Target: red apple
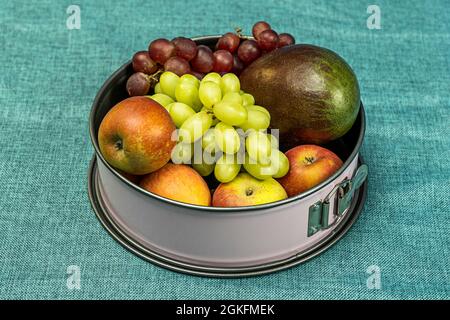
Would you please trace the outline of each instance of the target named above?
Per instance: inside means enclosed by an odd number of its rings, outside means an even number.
[[[139,185],[146,190],[161,196],[174,200],[191,204],[209,206],[211,202],[211,194],[207,184],[201,176],[192,168],[186,165],[169,163],[157,171],[149,174],[143,177]]]
[[[290,197],[301,193],[317,185],[332,175],[341,167],[343,163],[337,155],[331,151],[322,147],[314,145],[302,145],[293,148],[286,152],[290,165],[289,173],[278,180],[284,188]]]
[[[141,175],[153,172],[164,166],[171,159],[171,152],[176,142],[172,138],[172,133],[176,128],[167,110],[155,101],[146,97],[138,96],[128,98],[118,103],[109,111],[101,122],[98,134],[98,140],[101,153],[109,164],[127,173],[135,175]]]
[[[257,179],[247,173],[240,173],[237,177],[230,182],[220,184],[218,188],[215,191],[213,197],[213,206],[218,207],[233,207],[258,205],[282,200],[287,198],[287,194],[283,188],[275,179],[271,178],[264,180]]]

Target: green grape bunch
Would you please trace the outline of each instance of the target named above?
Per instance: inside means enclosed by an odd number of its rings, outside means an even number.
[[[269,111],[262,106],[257,105],[253,96],[241,90],[239,78],[234,73],[226,73],[222,76],[215,72],[208,73],[200,80],[188,73],[181,76],[169,71],[161,74],[159,82],[155,85],[155,93],[148,97],[160,103],[168,112],[177,128],[177,132],[174,136],[177,140],[177,144],[172,152],[172,162],[178,164],[189,164],[201,175],[206,176],[213,174],[218,181],[224,183],[230,182],[243,170],[258,179],[279,178],[287,174],[289,167],[289,162],[287,158],[278,148],[278,140],[274,135],[267,133],[271,119]]]

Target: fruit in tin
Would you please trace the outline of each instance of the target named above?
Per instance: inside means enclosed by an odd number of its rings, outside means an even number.
[[[254,24],[252,29],[252,33],[255,39],[258,39],[260,33],[267,30],[271,30],[271,25],[264,21],[259,21]]]
[[[157,170],[166,164],[170,160],[172,148],[175,146],[175,142],[171,138],[173,132],[176,128],[167,110],[155,101],[146,97],[130,97],[116,104],[106,115],[101,122],[98,133],[98,141],[101,153],[107,162],[113,166],[127,173],[135,175],[141,175],[150,173]]]
[[[172,103],[174,103],[174,100],[170,97],[164,94],[160,93],[155,93],[155,94],[151,96],[147,96],[147,97],[152,99],[160,104],[167,109],[168,105],[169,105]]]
[[[285,154],[289,161],[289,169],[288,174],[278,180],[285,189],[287,193],[290,197],[302,193],[324,181],[342,167],[342,160],[335,154],[331,151],[322,147],[314,145],[302,145],[291,149]]]
[[[260,48],[264,51],[268,52],[273,50],[277,48],[278,46],[279,39],[278,35],[275,31],[271,30],[266,30],[262,32],[258,35],[258,37],[257,42]]]
[[[275,179],[271,178],[264,180],[259,180],[246,173],[239,173],[235,179],[230,182],[220,184],[213,195],[212,205],[216,207],[234,207],[259,205],[282,200],[287,198],[287,194],[283,188]]]
[[[202,177],[192,168],[186,165],[169,163],[157,171],[143,177],[139,185],[144,189],[163,197],[182,202],[196,205],[209,206],[211,202],[211,195],[208,186]]]
[[[132,59],[132,63],[133,69],[136,72],[142,72],[146,74],[151,74],[155,73],[158,69],[158,67],[156,63],[151,59],[149,54],[148,51],[140,51],[135,53]]]
[[[280,130],[281,140],[291,146],[306,143],[322,144],[341,137],[351,128],[358,114],[360,102],[360,93],[357,79],[349,65],[333,51],[312,45],[290,45],[271,52],[260,58],[244,70],[240,77],[242,90],[254,96],[256,102],[267,108],[271,116],[271,127]]]
[[[234,54],[233,57],[233,67],[230,72],[231,72],[239,76],[244,69],[245,67],[244,63],[241,61],[237,54]]]
[[[161,92],[167,95],[173,99],[176,99],[175,93],[176,89],[177,86],[180,81],[180,77],[174,73],[169,71],[165,71],[160,77],[159,81]]]
[[[254,60],[258,59],[261,55],[261,50],[258,45],[256,41],[252,40],[245,40],[240,46],[237,51],[238,57],[243,63],[247,65],[251,64]]]
[[[214,173],[217,180],[224,183],[230,182],[234,180],[239,173],[241,168],[241,165],[237,163],[236,157],[233,155],[225,154],[218,159],[214,169]]]
[[[176,37],[178,38],[174,38],[171,42],[175,45],[175,49],[176,55],[185,60],[188,61],[192,60],[196,55],[197,53],[197,47],[196,43],[192,40],[188,38],[182,37]]]
[[[171,57],[165,62],[164,66],[164,70],[166,71],[170,71],[174,73],[179,76],[181,76],[190,72],[190,68],[189,64],[186,60],[181,58],[177,56],[173,57]]]
[[[167,111],[168,109],[169,113],[177,128],[180,128],[187,119],[196,114],[196,112],[188,105],[184,103],[180,102],[175,102],[167,106]]]
[[[278,48],[280,48],[288,45],[292,45],[295,43],[295,39],[294,38],[291,34],[287,33],[282,33],[278,35],[279,40],[278,44]]]
[[[216,45],[216,50],[225,50],[231,52],[229,53],[234,53],[237,49],[240,43],[240,39],[238,35],[230,32],[224,34],[218,41]]]
[[[176,48],[174,44],[166,39],[157,39],[151,42],[149,45],[148,51],[151,59],[156,62],[162,64],[163,64],[171,57],[172,57],[176,55]]]
[[[196,56],[190,61],[192,69],[197,72],[206,73],[210,72],[213,68],[214,64],[214,60],[213,53],[210,48],[204,45],[199,45],[198,48]]]
[[[136,72],[132,76],[131,75],[127,81],[126,86],[127,91],[130,96],[142,96],[147,94],[148,93],[151,86],[150,80],[148,76],[142,72]]]
[[[233,65],[233,55],[229,52],[225,50],[218,50],[213,53],[213,71],[219,73],[228,72],[232,69]]]
[[[202,137],[208,130],[212,124],[212,118],[205,110],[200,112],[196,113],[191,116],[184,121],[180,128],[179,133],[179,140],[186,143],[192,143],[196,141]]]

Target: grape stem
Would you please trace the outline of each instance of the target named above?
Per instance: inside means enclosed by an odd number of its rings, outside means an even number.
[[[239,37],[239,38],[243,39],[244,37],[242,33],[242,28],[240,27],[235,27],[235,31],[236,33]]]
[[[150,75],[148,75],[148,77],[149,79],[154,81],[157,82],[159,81],[160,75],[164,72],[163,68],[158,69],[155,73],[154,73]]]
[[[164,72],[163,68],[160,68],[154,73],[150,75],[147,75],[147,78],[150,84],[151,88],[154,88],[159,81],[160,75]]]

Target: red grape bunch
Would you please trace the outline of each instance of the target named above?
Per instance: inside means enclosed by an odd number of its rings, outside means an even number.
[[[158,80],[160,74],[164,71],[170,71],[179,76],[190,73],[200,79],[209,72],[215,72],[222,74],[231,72],[239,76],[245,67],[264,54],[285,46],[294,44],[295,40],[292,35],[285,33],[277,34],[266,21],[258,21],[252,28],[253,39],[241,36],[240,31],[235,33],[229,32],[220,37],[213,52],[208,46],[196,44],[193,40],[183,37],[177,37],[170,41],[166,39],[158,39],[151,42],[147,51],[140,51],[134,54],[132,61],[133,69],[135,73],[128,79],[126,87],[130,96],[146,95]]]
[[[242,42],[237,51],[238,57],[245,65],[248,65],[264,54],[285,46],[294,44],[295,40],[293,36],[287,33],[277,34],[266,21],[260,21],[255,23],[252,29],[252,34],[255,40],[249,39]]]

